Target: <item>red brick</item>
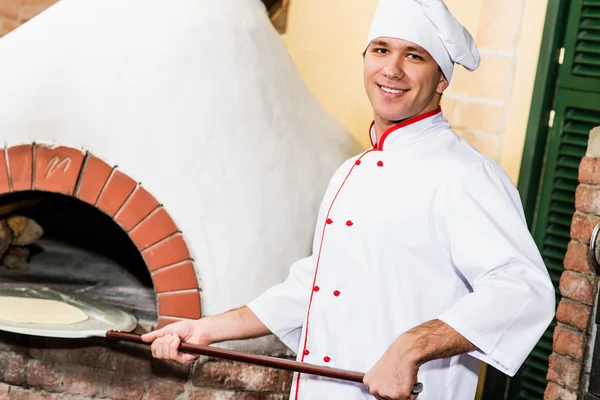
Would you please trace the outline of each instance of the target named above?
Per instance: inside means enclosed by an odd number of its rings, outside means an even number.
[[[600,168],[597,167],[600,165],[600,161],[596,158],[588,157],[584,157],[581,161],[579,168],[579,182],[589,184],[596,184],[600,183]]]
[[[32,347],[29,351],[32,357],[38,359],[48,361],[52,361],[58,364],[66,364],[70,362],[71,349],[67,348],[38,348]]]
[[[568,390],[559,386],[553,383],[549,383],[546,388],[544,395],[544,400],[577,400],[577,393]]]
[[[130,237],[138,249],[141,251],[179,231],[177,227],[165,209],[161,207],[156,210],[133,229],[130,233]]]
[[[157,297],[159,314],[162,316],[180,317],[182,318],[197,319],[201,317],[200,299],[198,291],[190,291],[188,292],[168,292],[160,294]]]
[[[198,288],[197,279],[194,267],[191,261],[190,261],[157,270],[152,273],[152,278],[155,290],[157,293]]]
[[[293,372],[289,371],[281,370],[280,373],[280,385],[279,390],[287,393],[291,390],[291,386],[293,378]]]
[[[12,387],[10,391],[10,399],[13,400],[53,400],[57,399],[57,395],[53,394],[46,394],[15,387]]]
[[[10,174],[10,179],[12,183],[12,191],[18,191],[31,190],[32,186],[32,173],[33,151],[33,147],[30,145],[20,145],[9,148],[7,152]]]
[[[108,382],[113,372],[76,367],[65,371],[63,382],[63,390],[68,393],[76,394],[90,397],[100,395],[104,387]]]
[[[583,214],[579,212],[576,212],[573,217],[572,221],[571,230],[571,238],[576,240],[580,242],[588,244],[593,230],[596,225],[600,222],[600,217]]]
[[[131,194],[137,185],[135,181],[123,173],[117,170],[115,170],[109,179],[97,202],[97,207],[99,208],[111,217],[115,215]]]
[[[85,154],[79,150],[67,147],[62,147],[50,148],[39,144],[35,146],[35,174],[34,189],[71,195],[73,194],[81,169]]]
[[[0,382],[3,382],[14,385],[22,385],[25,381],[25,374],[24,374],[26,362],[23,356],[15,353],[10,353],[0,353]]]
[[[92,346],[79,346],[69,349],[69,353],[68,364],[88,367],[96,369],[101,369],[110,370],[109,366],[105,363],[107,359],[107,352],[104,347],[90,345]]]
[[[161,360],[151,358],[152,370],[153,374],[152,379],[156,378],[159,380],[164,380],[170,382],[178,382],[183,384],[188,381],[189,376],[192,365],[184,365],[176,363],[171,361]]]
[[[169,238],[146,249],[141,252],[149,270],[151,271],[190,259],[190,252],[183,238],[180,234],[169,237]]]
[[[276,391],[278,388],[279,374],[278,370],[257,366],[238,363],[233,363],[226,361],[219,361],[210,360],[196,364],[192,377],[193,385],[202,387],[206,386],[211,387],[229,389],[258,390],[261,391]]]
[[[60,391],[62,387],[62,372],[54,365],[45,363],[38,360],[29,360],[27,367],[27,385],[30,387],[37,388],[49,391]]]
[[[575,206],[578,211],[585,213],[592,214],[596,214],[596,215],[600,213],[600,188],[595,187],[582,184],[579,184],[576,190],[575,201]]]
[[[187,400],[231,400],[235,399],[236,394],[235,392],[227,391],[193,388],[189,388],[187,395]]]
[[[124,205],[122,209],[115,215],[115,220],[126,232],[130,231],[153,211],[159,206],[159,202],[148,192],[143,187],[139,186],[134,192]]]
[[[174,399],[180,394],[184,392],[185,388],[183,384],[178,382],[174,382],[166,380],[150,380],[148,389],[146,393],[145,400],[155,400]]]
[[[133,374],[139,377],[150,377],[152,374],[151,362],[149,358],[146,358],[145,353],[139,352],[135,352],[126,348],[108,349],[104,348],[105,359],[104,366],[112,371],[123,374]]]
[[[114,349],[103,346],[85,346],[71,349],[69,363],[102,370],[108,370],[119,373],[126,374],[134,374],[138,376],[150,376],[152,372],[149,359],[143,358],[127,353],[127,348],[119,349]]]
[[[585,336],[581,332],[559,325],[554,329],[553,350],[559,354],[569,356],[576,360],[582,361],[585,343]]]
[[[595,279],[597,278],[571,271],[564,271],[561,277],[559,287],[562,296],[571,299],[590,305],[594,304],[593,303]]]
[[[0,400],[6,400],[8,399],[8,395],[10,388],[11,387],[5,384],[1,383],[0,384]]]
[[[581,364],[559,355],[555,354],[551,354],[549,358],[549,368],[546,379],[561,385],[563,385],[576,390],[579,388],[579,380],[581,369]]]
[[[103,161],[96,157],[89,154],[84,164],[84,168],[79,186],[76,192],[75,197],[92,205],[96,204],[99,196],[109,177],[113,168]]]
[[[145,380],[136,376],[128,375],[114,374],[105,389],[104,395],[113,399],[122,400],[140,400],[143,396],[145,388]]]
[[[16,3],[12,3],[0,2],[0,16],[12,19],[17,19],[18,17],[19,9],[19,5]]]
[[[592,307],[563,298],[560,301],[556,313],[556,317],[557,321],[576,328],[585,332],[587,328]]]
[[[583,273],[587,275],[595,275],[595,270],[594,272],[588,262],[588,256],[589,246],[585,244],[574,241],[570,241],[567,252],[565,256],[564,265],[565,269]]]

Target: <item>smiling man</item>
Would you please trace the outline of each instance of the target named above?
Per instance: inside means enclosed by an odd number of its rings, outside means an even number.
[[[517,191],[501,167],[479,153],[452,131],[440,108],[441,96],[450,83],[455,63],[473,71],[479,65],[479,54],[470,33],[455,20],[441,0],[381,0],[371,27],[364,56],[364,85],[375,116],[369,132],[372,148],[344,163],[332,178],[318,216],[312,255],[294,264],[286,281],[272,288],[244,307],[200,320],[177,323],[143,337],[152,343],[153,356],[189,363],[194,357],[176,351],[180,341],[207,344],[274,333],[296,353],[299,361],[345,369],[366,372],[363,384],[350,383],[296,373],[291,392],[292,399],[416,399],[411,390],[418,380],[425,385],[419,400],[473,400],[481,360],[510,375],[516,372],[551,321],[554,313],[554,290],[547,271],[528,230]]]
[[[400,121],[436,110],[439,106],[441,94],[448,86],[448,82],[437,63],[427,50],[416,44],[402,39],[391,37],[380,37],[371,41],[364,54],[364,78],[366,91],[374,111],[375,117],[375,127],[377,132],[383,132]]]

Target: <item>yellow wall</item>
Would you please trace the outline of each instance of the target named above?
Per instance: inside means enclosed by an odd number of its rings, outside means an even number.
[[[447,5],[455,15],[469,30],[476,39],[482,56],[481,68],[471,74],[459,66],[455,70],[455,75],[442,103],[444,113],[456,131],[486,155],[499,162],[515,182],[518,175],[528,116],[547,0],[447,0]],[[287,31],[282,37],[294,62],[311,90],[327,111],[335,117],[366,147],[369,143],[366,131],[371,118],[371,110],[363,88],[361,53],[364,47],[369,25],[376,6],[376,0],[290,0]]]
[[[362,77],[362,53],[371,19],[376,2],[372,0],[291,0],[286,33],[282,37],[295,64],[311,90],[327,111],[335,117],[366,147],[369,141],[366,132],[372,114],[363,88]]]

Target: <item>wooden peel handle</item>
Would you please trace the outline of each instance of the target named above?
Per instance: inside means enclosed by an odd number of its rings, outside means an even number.
[[[361,383],[363,382],[364,374],[356,372],[313,365],[274,357],[250,354],[231,350],[216,348],[215,347],[181,343],[179,347],[179,351],[187,353],[209,356],[279,369],[303,373]],[[141,335],[112,331],[107,331],[106,337],[112,339],[150,345],[141,339]],[[416,383],[413,388],[413,393],[421,393],[423,389],[422,383]]]

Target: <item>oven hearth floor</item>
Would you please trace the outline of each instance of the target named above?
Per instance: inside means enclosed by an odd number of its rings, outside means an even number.
[[[82,294],[97,301],[115,306],[133,314],[139,321],[140,325],[150,325],[155,323],[157,318],[155,293],[153,287],[145,286],[141,281],[125,268],[114,261],[99,254],[64,243],[48,239],[41,239],[37,243],[30,259],[28,271],[10,270],[5,267],[0,266],[0,288],[8,288],[25,287],[34,288],[47,287],[61,292]]]

